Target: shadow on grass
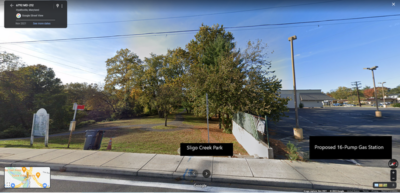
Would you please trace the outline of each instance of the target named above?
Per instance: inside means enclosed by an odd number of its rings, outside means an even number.
[[[184,119],[183,123],[186,124],[192,125],[196,125],[198,126],[200,125],[207,124],[207,120],[206,117],[198,117],[192,114],[185,114],[187,113],[183,114],[182,115]],[[218,118],[213,117],[209,119],[209,123],[212,124],[218,124]]]
[[[21,148],[33,148],[33,147],[29,145],[31,144],[26,145],[20,144],[14,144],[16,145],[12,144],[7,144],[4,146],[2,147],[9,148],[16,148],[14,147]]]

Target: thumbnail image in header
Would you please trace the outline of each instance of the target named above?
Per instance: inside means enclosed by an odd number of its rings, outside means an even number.
[[[5,183],[5,188],[50,188],[50,167],[5,167],[4,173]]]

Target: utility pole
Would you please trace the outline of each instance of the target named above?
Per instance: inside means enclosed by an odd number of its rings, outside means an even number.
[[[357,91],[357,95],[360,108],[361,106],[359,94],[359,86],[361,86],[361,85],[360,81],[356,81],[352,83],[353,87],[354,85]]]
[[[383,104],[384,102],[383,107],[386,108],[385,97],[384,93],[384,89],[383,84],[387,83],[385,82],[380,82],[377,84],[382,84],[382,88],[383,102]]]
[[[298,112],[297,99],[296,86],[295,71],[294,60],[294,56],[293,41],[297,39],[297,36],[293,36],[288,38],[289,42],[290,40],[291,46],[291,53],[292,65],[293,79],[294,97],[295,112],[296,120],[296,126],[294,129],[294,135],[296,139],[303,139],[303,130],[299,127]]]

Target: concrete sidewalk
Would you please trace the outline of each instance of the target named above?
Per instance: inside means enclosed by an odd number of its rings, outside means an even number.
[[[384,168],[353,166],[337,164],[327,164],[311,162],[291,162],[286,160],[208,157],[191,157],[174,155],[129,153],[100,151],[69,150],[57,149],[36,149],[14,148],[0,148],[0,166],[5,167],[29,167],[34,166],[39,167],[49,167],[55,171],[115,174],[169,178],[179,178],[183,180],[206,181],[249,184],[271,186],[286,187],[290,187],[302,189],[364,189],[373,190],[372,186],[373,182],[390,182],[390,168]],[[211,171],[211,177],[205,178],[202,174],[205,169]],[[196,177],[190,176],[188,172],[191,168],[199,173]]]

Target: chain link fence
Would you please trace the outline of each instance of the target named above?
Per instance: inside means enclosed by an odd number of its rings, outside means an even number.
[[[259,140],[264,141],[264,135],[268,135],[267,131],[265,128],[265,120],[262,119],[264,118],[258,117],[247,113],[241,112],[239,112],[233,115],[233,121],[243,128],[244,129],[249,133],[256,139]]]

